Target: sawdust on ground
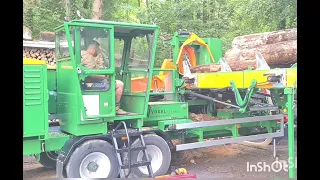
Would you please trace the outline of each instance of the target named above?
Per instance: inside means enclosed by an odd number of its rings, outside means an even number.
[[[227,157],[234,156],[240,153],[241,151],[241,146],[240,148],[238,144],[229,144],[225,145],[217,146],[191,150],[175,152],[173,152],[173,162],[178,164],[180,163],[184,164],[188,164],[190,163],[195,164],[204,160],[212,158],[221,157]],[[214,117],[207,114],[201,114],[189,113],[189,118],[195,122],[210,121],[216,120],[220,120],[223,118]],[[175,146],[182,143],[179,139],[174,139],[172,141],[174,145]],[[212,141],[217,139],[215,138],[212,138],[208,139],[204,139],[204,141]]]
[[[186,165],[191,163],[192,164],[196,164],[201,162],[210,160],[214,158],[223,157],[230,157],[235,156],[241,153],[242,149],[241,145],[235,144],[227,144],[229,145],[225,145],[210,147],[197,149],[184,151],[173,152],[172,158],[173,164],[181,164]]]
[[[54,169],[48,169],[44,167],[39,163],[32,157],[27,156],[22,159],[24,159],[23,166],[23,177],[26,178],[42,178],[46,179],[51,178],[56,178],[56,175]]]
[[[207,114],[200,114],[190,113],[189,116],[189,118],[195,122],[209,121],[216,120],[220,120],[221,118],[210,116]]]

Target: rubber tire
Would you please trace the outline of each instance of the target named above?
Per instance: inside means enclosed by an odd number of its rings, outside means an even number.
[[[117,177],[119,173],[119,164],[116,155],[115,151],[113,150],[113,146],[109,143],[103,140],[88,140],[76,148],[73,152],[67,164],[66,165],[66,172],[67,178],[81,178],[80,176],[79,167],[83,159],[89,154],[93,152],[100,152],[105,154],[109,158],[111,165],[110,174],[106,177],[100,177],[103,178],[117,178]]]
[[[52,169],[56,168],[56,160],[58,156],[57,154],[50,158],[48,154],[46,153],[48,152],[43,152],[41,153],[40,154],[40,158],[39,163],[45,167],[45,168]],[[55,158],[55,160],[51,159],[54,158]]]
[[[154,176],[158,176],[163,175],[167,173],[170,167],[171,161],[171,152],[169,147],[166,141],[161,137],[157,135],[153,134],[149,134],[144,136],[144,139],[146,146],[149,145],[154,145],[158,147],[161,151],[163,156],[162,166],[155,172],[153,172]],[[131,171],[132,176],[136,178],[147,178],[148,176],[148,174],[144,174],[137,168],[132,168]],[[131,162],[137,162],[137,157],[139,153],[139,151],[134,151],[132,152],[131,153]],[[141,146],[140,140],[138,139],[133,142],[131,147],[136,147]]]

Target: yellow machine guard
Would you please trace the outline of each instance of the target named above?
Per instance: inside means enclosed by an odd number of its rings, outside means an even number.
[[[42,60],[27,58],[23,58],[23,65],[45,65],[46,63],[46,61]],[[56,69],[56,66],[48,65],[47,64],[47,69]]]
[[[233,80],[237,88],[249,88],[253,79],[257,80],[257,88],[277,88],[296,87],[297,77],[297,71],[295,67],[291,69],[279,69],[279,71],[284,71],[285,80],[284,83],[280,84],[283,87],[276,86],[268,81],[268,76],[264,75],[274,70],[256,70],[252,71],[248,70],[244,71],[226,72],[208,73],[199,73],[195,74],[196,78],[195,86],[192,88],[207,89],[216,89],[230,87],[230,81]]]
[[[23,65],[42,65],[46,64],[46,61],[38,60],[37,59],[23,58]]]

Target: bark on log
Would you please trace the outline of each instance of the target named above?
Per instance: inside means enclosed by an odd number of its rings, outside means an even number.
[[[297,40],[297,29],[295,28],[293,29],[289,29],[281,31],[277,31],[262,33],[240,36],[236,37],[232,42],[232,48],[241,49],[254,48],[263,45],[265,45],[277,43],[285,41]]]
[[[255,48],[247,49],[231,49],[225,53],[225,57],[224,55],[225,60],[229,63],[235,61],[239,62],[240,61],[251,61],[256,59],[255,57],[257,53],[261,53],[264,58],[269,66],[289,65],[297,62],[297,40],[292,40],[290,41],[285,41],[272,44],[262,45],[264,46],[259,46]]]
[[[27,47],[23,47],[23,57],[25,58],[29,58],[41,60],[45,60],[46,61],[48,65],[55,66],[56,64],[55,54],[55,50],[54,49],[40,48]]]
[[[55,33],[53,32],[40,32],[40,41],[44,41],[53,42],[55,41]]]
[[[213,72],[219,72],[221,69],[221,65],[219,64],[211,64],[209,65],[203,65],[195,66],[190,68],[191,73],[198,73]]]

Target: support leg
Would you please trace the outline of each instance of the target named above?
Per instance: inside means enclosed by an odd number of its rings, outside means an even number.
[[[273,156],[275,159],[276,155],[276,139],[274,137],[273,142]]]
[[[288,142],[289,160],[289,178],[295,178],[295,166],[294,141],[294,120],[293,103],[294,93],[293,88],[286,88],[284,91],[284,92],[287,96],[287,100],[286,106],[288,110]]]

